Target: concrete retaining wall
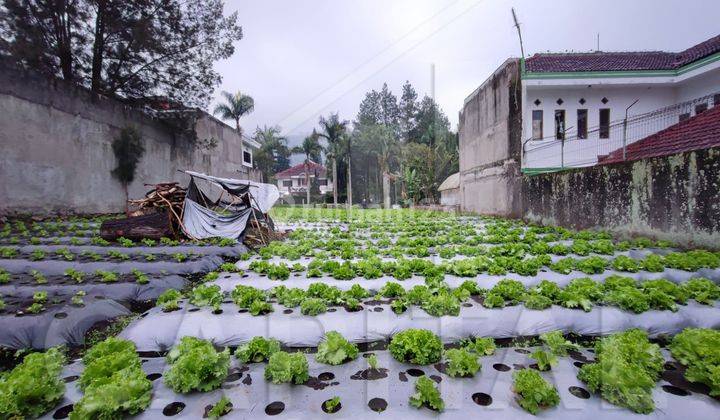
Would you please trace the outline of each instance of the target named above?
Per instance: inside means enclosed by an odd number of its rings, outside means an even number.
[[[720,147],[631,162],[577,169],[558,173],[522,177],[522,193],[525,219],[529,221],[580,229],[605,229],[625,236],[641,235],[667,240],[686,246],[698,246],[720,249]]]
[[[462,211],[466,211],[510,217],[521,217],[520,184],[521,116],[521,87],[519,77],[519,63],[517,59],[509,59],[495,73],[467,98],[459,117],[460,161],[460,203]]]
[[[130,197],[140,197],[149,189],[142,184],[174,180],[186,183],[189,177],[176,171],[180,169],[190,169],[228,177],[258,179],[257,172],[242,166],[241,140],[234,130],[210,116],[202,115],[191,128],[200,140],[214,138],[218,146],[211,149],[197,148],[188,135],[116,100],[97,96],[62,81],[48,80],[41,76],[3,68],[0,77],[0,177],[0,213],[93,213],[116,212],[124,209],[124,193],[121,185],[110,173],[117,166],[111,144],[122,128],[132,125],[138,128],[142,136],[146,151],[138,167],[135,180],[129,187]]]

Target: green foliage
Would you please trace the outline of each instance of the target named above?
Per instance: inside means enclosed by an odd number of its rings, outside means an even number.
[[[410,405],[420,409],[423,405],[437,411],[444,411],[444,402],[441,397],[440,391],[436,387],[434,381],[425,376],[420,376],[415,385],[416,393],[411,396],[409,400]]]
[[[272,354],[270,357],[264,373],[265,379],[275,384],[286,383],[302,384],[307,381],[309,377],[308,370],[308,363],[304,353],[288,353],[283,351],[279,351]]]
[[[604,272],[608,265],[608,261],[602,257],[596,256],[586,258],[578,261],[576,265],[576,269],[586,274],[599,274]]]
[[[260,300],[255,300],[249,305],[248,310],[251,315],[256,316],[263,315],[274,311],[271,303]]]
[[[546,352],[543,350],[536,350],[530,355],[536,362],[538,366],[538,370],[542,371],[546,371],[551,369],[551,367],[557,364],[557,358],[554,354]]]
[[[72,268],[69,268],[65,270],[64,275],[71,278],[71,279],[77,283],[82,283],[84,279],[85,275],[85,273],[79,271]]]
[[[521,301],[526,291],[524,285],[520,282],[516,280],[502,279],[488,292],[488,295],[493,294],[502,297],[504,301],[508,301],[512,304],[515,304]]]
[[[200,307],[212,307],[213,310],[219,310],[223,297],[220,287],[218,285],[210,284],[200,284],[192,289],[189,295],[189,302],[194,305]]]
[[[394,313],[399,314],[401,314],[405,312],[408,308],[408,300],[405,298],[399,298],[397,299],[396,299],[391,302],[390,306]]]
[[[300,303],[301,313],[305,315],[314,316],[327,312],[327,306],[324,300],[319,298],[307,298]]]
[[[638,272],[642,267],[642,263],[634,259],[624,255],[620,255],[612,261],[612,268],[618,271],[629,272]]]
[[[241,308],[250,308],[251,303],[258,301],[263,302],[267,299],[264,291],[251,286],[237,285],[231,293],[231,297],[236,305]],[[278,298],[279,301],[281,299],[277,294]]]
[[[341,402],[339,395],[334,397],[324,402],[325,408],[327,411],[331,413],[335,411],[335,408],[339,406]]]
[[[167,312],[179,309],[179,300],[183,298],[182,293],[175,289],[167,289],[159,296],[156,302],[156,306],[161,307],[163,311]]]
[[[656,254],[649,254],[642,260],[641,264],[643,270],[650,272],[661,272],[665,270],[665,263],[663,257]]]
[[[377,357],[373,352],[367,359],[368,365],[373,369],[377,369],[379,364],[378,361]]]
[[[284,286],[280,286],[274,289],[275,296],[280,304],[286,307],[293,308],[298,306],[307,298],[306,293],[303,289],[297,288],[285,288]]]
[[[113,283],[118,281],[118,276],[116,273],[102,270],[96,270],[94,274],[99,277],[99,280],[104,283]]]
[[[436,294],[430,295],[422,305],[422,308],[429,314],[433,316],[446,316],[444,315],[458,316],[460,311],[460,302],[457,297],[444,290]]]
[[[434,335],[431,331],[422,329],[408,329],[394,335],[391,340],[389,347],[390,352],[395,359],[401,362],[423,365],[434,363],[440,360],[441,355],[443,348],[442,343],[438,337]]]
[[[405,294],[405,290],[399,283],[393,282],[388,282],[377,292],[381,295],[386,298],[399,297],[403,296]]]
[[[536,292],[532,292],[525,295],[524,300],[524,305],[527,309],[536,310],[543,310],[548,308],[552,306],[553,300],[541,294]]]
[[[479,355],[475,352],[471,352],[463,348],[458,349],[450,349],[445,352],[445,357],[447,361],[447,367],[446,371],[449,376],[454,377],[472,377],[479,371],[481,366],[478,362]]]
[[[551,353],[556,356],[566,356],[570,350],[578,351],[579,346],[565,339],[561,331],[557,330],[546,333],[540,335],[540,338],[543,342],[550,350]]]
[[[505,299],[501,295],[491,292],[489,292],[485,297],[483,301],[483,306],[490,308],[501,308],[505,306]]]
[[[211,420],[216,420],[232,411],[232,405],[230,399],[223,395],[217,403],[213,405],[211,409],[207,413],[207,418]]]
[[[689,298],[694,300],[699,303],[708,305],[712,305],[714,301],[720,299],[720,286],[709,280],[704,278],[692,278],[683,284],[683,287],[687,293]]]
[[[316,360],[322,363],[333,365],[338,365],[357,358],[358,354],[358,349],[356,345],[349,342],[339,333],[335,331],[329,331],[318,346],[318,350],[316,356]]]
[[[558,293],[557,298],[560,305],[569,308],[580,308],[587,312],[591,310],[594,302],[598,301],[603,295],[602,286],[598,283],[589,278],[578,278],[570,281],[569,284]]]
[[[186,336],[181,339],[180,343],[169,352],[166,358],[169,367],[164,376],[166,385],[175,392],[185,393],[195,390],[206,392],[218,388],[227,376],[230,362],[230,352],[228,348],[221,352],[216,351],[211,342],[193,337]]]
[[[24,357],[24,361],[9,372],[4,372],[0,377],[0,417],[6,419],[36,418],[43,415],[58,404],[64,396],[65,388],[65,382],[59,377],[66,361],[65,356],[59,348],[52,348],[43,353],[31,353]]]
[[[496,346],[493,338],[489,337],[479,337],[474,339],[465,339],[461,341],[461,347],[469,351],[476,353],[481,356],[488,356],[494,354],[496,350]]]
[[[280,351],[280,342],[274,339],[267,339],[261,336],[257,336],[252,338],[249,342],[238,347],[234,356],[244,363],[256,363],[268,360],[271,355],[279,351]]]
[[[126,340],[111,337],[91,347],[83,358],[85,368],[79,380],[80,388],[84,391],[84,395],[74,406],[70,419],[75,420],[91,418],[101,418],[114,419],[136,414],[144,410],[149,406],[152,395],[152,383],[146,377],[141,367],[141,363],[133,343]]]
[[[674,358],[687,367],[685,374],[686,379],[692,382],[700,382],[710,387],[709,395],[716,397],[720,396],[720,331],[711,329],[687,328],[674,337],[669,347]]]
[[[578,373],[578,378],[587,384],[591,391],[598,392],[608,401],[613,404],[628,408],[637,413],[647,414],[654,410],[652,391],[663,367],[664,360],[658,345],[649,342],[646,333],[640,330],[635,329],[612,335],[597,342],[595,348],[597,362],[584,365]]]
[[[513,389],[517,396],[517,401],[520,406],[531,414],[537,414],[542,409],[554,407],[559,404],[560,400],[559,395],[555,387],[545,380],[537,371],[530,369],[523,369],[513,373]]]

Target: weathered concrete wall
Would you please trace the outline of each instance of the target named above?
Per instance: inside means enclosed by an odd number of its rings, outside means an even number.
[[[239,169],[244,170],[244,177],[257,178],[256,172],[243,168],[240,138],[231,128],[208,116],[199,119],[195,128],[198,139],[215,138],[218,142],[218,146],[210,150],[198,148],[185,136],[166,124],[113,99],[98,97],[85,90],[63,82],[4,68],[0,75],[0,143],[3,149],[0,158],[0,213],[43,213],[66,212],[89,213],[114,212],[124,210],[124,194],[121,184],[110,175],[117,163],[110,144],[123,127],[132,125],[138,128],[142,136],[146,151],[138,167],[135,180],[129,187],[130,197],[140,197],[148,190],[143,184],[174,180],[186,183],[189,177],[176,171],[180,168],[206,172],[221,176],[240,177]]]
[[[486,214],[513,217],[521,217],[520,183],[520,159],[522,123],[521,118],[521,86],[519,76],[519,60],[510,58],[486,81],[466,99],[459,117],[460,161],[460,202],[462,211],[468,211]]]
[[[640,235],[671,241],[687,246],[699,246],[720,249],[720,147],[669,156],[610,165],[584,168],[557,173],[523,177],[522,190],[525,211],[524,218],[529,221],[580,229],[592,228],[608,230],[626,236]]]

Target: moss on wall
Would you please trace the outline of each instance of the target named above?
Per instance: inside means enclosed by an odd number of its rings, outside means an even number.
[[[720,149],[712,148],[645,160],[570,170],[563,172],[522,177],[522,189],[524,217],[528,221],[559,225],[577,229],[604,229],[628,236],[642,235],[668,240],[687,246],[701,246],[720,249]]]

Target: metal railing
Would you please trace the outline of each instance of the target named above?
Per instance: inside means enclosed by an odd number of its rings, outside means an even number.
[[[697,105],[706,104],[708,108],[720,105],[716,102],[719,94],[712,94],[642,114],[631,116],[611,122],[607,127],[594,126],[587,129],[587,135],[579,137],[577,127],[570,127],[565,130],[563,139],[557,139],[555,135],[538,139],[528,139],[523,142],[522,170],[526,172],[550,172],[575,167],[594,166],[604,157],[613,154],[613,160],[625,160],[627,156],[626,151],[628,146],[695,115]]]

